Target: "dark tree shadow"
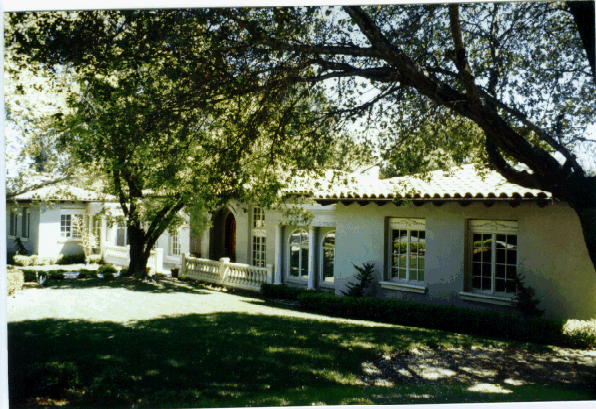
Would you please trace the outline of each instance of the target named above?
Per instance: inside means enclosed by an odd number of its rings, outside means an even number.
[[[57,289],[70,289],[75,290],[79,289],[122,288],[131,291],[135,291],[159,293],[180,293],[207,294],[208,290],[202,285],[198,283],[191,283],[181,282],[169,279],[158,279],[157,282],[147,282],[136,279],[121,277],[111,279],[101,278],[49,280],[44,284],[44,288],[48,290]]]

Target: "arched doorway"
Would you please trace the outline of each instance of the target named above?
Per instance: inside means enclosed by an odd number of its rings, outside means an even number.
[[[234,215],[230,212],[227,216],[225,220],[224,239],[224,257],[229,257],[232,263],[236,261],[236,221]]]

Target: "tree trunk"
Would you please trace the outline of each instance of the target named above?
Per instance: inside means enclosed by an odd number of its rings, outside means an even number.
[[[130,247],[130,256],[129,273],[134,277],[140,279],[147,277],[147,264],[150,253],[149,251],[145,251],[146,244],[146,238],[144,232],[140,227],[132,226],[128,226],[128,230]]]
[[[572,187],[567,195],[567,200],[578,216],[581,225],[585,243],[591,260],[596,272],[596,177],[580,177],[578,181],[570,184]]]

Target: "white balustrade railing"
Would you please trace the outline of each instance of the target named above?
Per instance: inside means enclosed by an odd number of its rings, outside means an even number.
[[[259,267],[246,264],[236,263],[230,263],[230,258],[221,258],[219,261],[190,257],[183,253],[182,258],[182,268],[180,274],[202,281],[247,290],[259,291],[262,283],[272,283],[273,276],[272,271],[272,265],[269,264],[265,267]]]
[[[130,246],[123,247],[115,246],[104,246],[102,249],[103,258],[108,263],[120,266],[127,267],[130,262]],[[147,267],[151,268],[151,270],[157,273],[163,271],[163,249],[158,248],[151,251],[147,264]]]

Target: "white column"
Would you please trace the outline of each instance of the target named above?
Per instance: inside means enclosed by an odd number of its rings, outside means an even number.
[[[274,284],[279,285],[277,284],[282,284],[282,254],[283,228],[281,225],[277,225],[275,230],[276,234],[275,239],[275,279]]]
[[[309,226],[309,249],[308,272],[308,289],[315,290],[315,255],[316,233],[316,228],[313,226]]]

